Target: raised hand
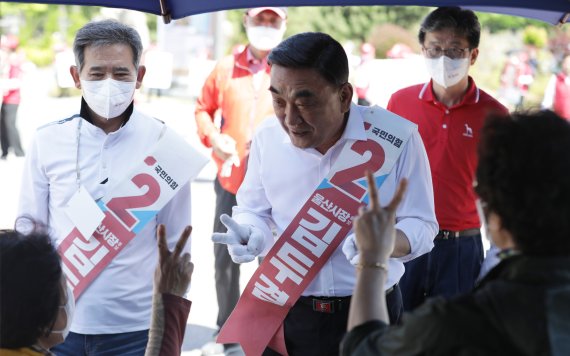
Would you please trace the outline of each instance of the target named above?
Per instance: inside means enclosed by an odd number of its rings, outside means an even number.
[[[220,220],[227,228],[227,233],[214,233],[212,236],[212,241],[216,243],[226,244],[228,247],[228,251],[232,259],[236,263],[241,263],[250,262],[262,252],[264,248],[264,237],[262,231],[254,226],[239,224],[228,215],[224,214],[220,216]]]
[[[167,293],[183,297],[189,285],[194,266],[190,259],[190,253],[181,254],[189,238],[192,228],[191,226],[187,226],[183,231],[172,253],[168,248],[166,237],[166,227],[162,224],[158,226],[157,233],[159,256],[159,262],[155,271],[154,281],[155,287],[159,293]]]
[[[377,263],[385,263],[388,259],[394,250],[395,236],[395,214],[397,207],[401,201],[407,186],[407,182],[404,178],[398,186],[397,190],[392,200],[386,207],[382,208],[379,201],[377,188],[372,173],[368,171],[366,173],[368,183],[369,197],[369,207],[364,206],[360,208],[359,215],[354,224],[356,237],[356,244],[360,253],[360,264]]]

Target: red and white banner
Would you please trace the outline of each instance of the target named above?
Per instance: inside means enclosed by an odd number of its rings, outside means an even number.
[[[363,113],[367,140],[344,145],[337,161],[328,174],[275,243],[247,285],[235,309],[221,330],[217,339],[218,343],[232,343],[239,342],[247,355],[261,355],[268,345],[281,354],[287,354],[283,337],[282,323],[290,309],[321,268],[352,229],[352,223],[360,206],[368,203],[368,197],[365,171],[373,171],[379,188],[392,169],[411,134],[418,129],[416,125],[398,116],[378,107],[371,107]]]
[[[127,177],[98,202],[96,207],[104,213],[104,217],[91,236],[84,236],[77,227],[73,228],[58,247],[62,260],[63,269],[76,299],[111,261],[173,197],[182,187],[198,174],[209,159],[197,151],[171,130],[167,128],[163,135],[145,157],[130,173]],[[83,213],[87,219],[98,214],[89,214],[89,209],[87,205]]]

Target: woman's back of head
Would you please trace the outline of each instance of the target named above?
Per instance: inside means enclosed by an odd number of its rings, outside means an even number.
[[[570,256],[570,123],[549,110],[529,113],[513,113],[507,117],[490,117],[484,127],[479,148],[479,163],[477,171],[477,193],[486,204],[489,211],[494,212],[501,218],[502,227],[511,233],[519,250],[528,255],[541,256]]]

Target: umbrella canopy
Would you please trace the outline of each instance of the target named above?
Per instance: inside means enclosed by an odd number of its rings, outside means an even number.
[[[477,11],[489,12],[519,16],[541,20],[553,24],[562,24],[568,22],[570,17],[570,0],[422,0],[213,0],[203,1],[181,0],[37,0],[9,0],[13,2],[57,4],[69,4],[122,8],[136,10],[164,16],[166,23],[171,19],[179,19],[191,15],[222,10],[266,6],[364,6],[385,5],[408,6],[461,6]]]

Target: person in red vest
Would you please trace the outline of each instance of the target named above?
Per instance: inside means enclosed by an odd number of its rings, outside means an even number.
[[[557,114],[570,121],[570,54],[565,56],[562,62],[560,73],[552,75],[552,76],[546,88],[542,104],[542,108],[547,109],[551,109]]]
[[[17,113],[20,102],[20,90],[22,79],[22,58],[17,52],[19,45],[19,39],[14,35],[8,35],[2,39],[2,51],[6,51],[6,61],[2,65],[1,71],[2,83],[2,92],[3,98],[1,107],[0,122],[0,140],[2,153],[0,159],[6,159],[11,147],[15,155],[19,157],[25,156],[21,144],[20,135],[16,125]]]

